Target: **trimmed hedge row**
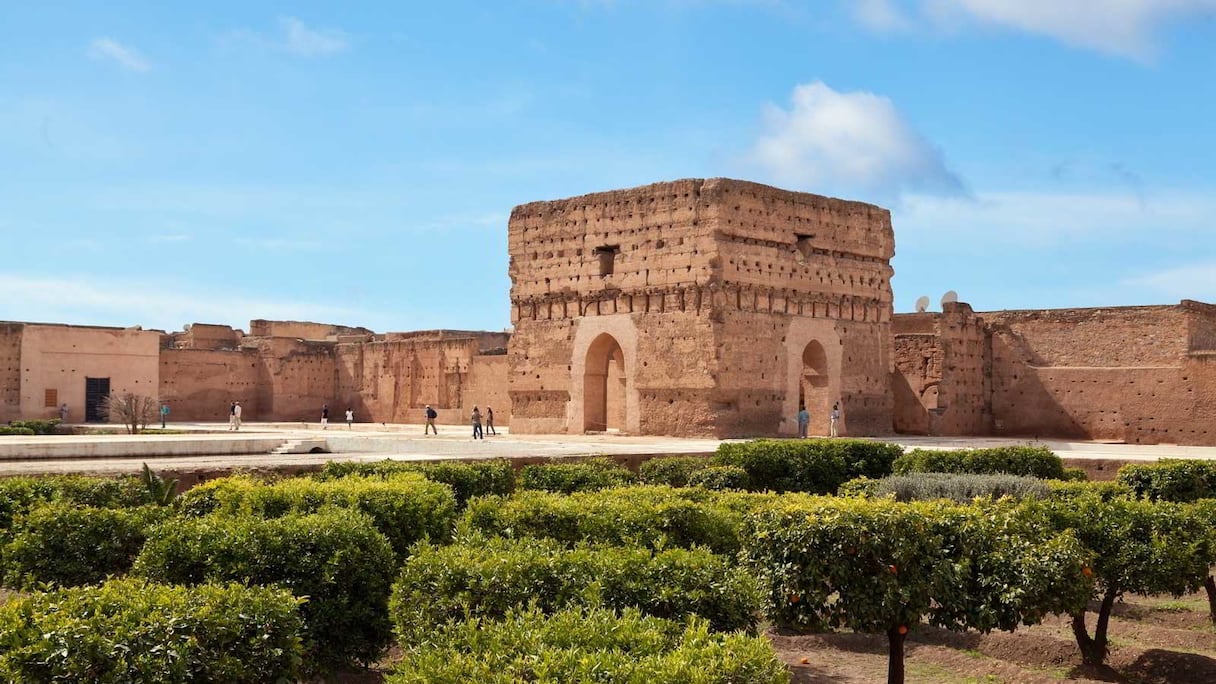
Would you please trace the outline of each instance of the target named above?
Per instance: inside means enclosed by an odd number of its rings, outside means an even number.
[[[1066,476],[1062,460],[1049,449],[1045,447],[1017,446],[953,450],[930,450],[916,449],[898,458],[893,465],[893,474],[902,475],[918,472],[989,474],[1004,474],[1063,480]]]
[[[748,490],[750,482],[747,471],[737,466],[711,466],[697,471],[691,474],[688,480],[689,486],[701,487],[712,490]]]
[[[632,682],[654,684],[788,684],[790,675],[767,639],[739,634],[712,634],[706,620],[693,618],[684,623],[652,617],[628,608],[619,615],[606,609],[572,609],[546,616],[537,610],[513,612],[503,621],[468,620],[447,625],[430,635],[425,643],[408,650],[393,674],[385,680],[390,684],[432,684],[436,682],[477,682],[483,684],[513,684],[524,681],[555,682]]]
[[[469,499],[479,496],[492,495],[507,495],[515,491],[515,474],[510,462],[504,458],[491,461],[477,462],[417,462],[386,460],[372,463],[352,462],[328,462],[320,473],[313,475],[316,480],[331,480],[354,475],[386,477],[404,472],[418,472],[431,480],[449,485],[455,494],[458,507],[463,508]]]
[[[701,470],[714,465],[712,459],[702,456],[675,456],[652,458],[642,463],[639,468],[639,477],[643,483],[655,485],[665,485],[675,487],[685,487],[690,485],[689,480],[691,476]]]
[[[246,476],[235,476],[217,479],[194,488],[181,495],[181,506],[187,515],[198,516],[214,513],[241,514],[270,518],[291,514],[312,513],[328,506],[357,510],[369,516],[388,539],[397,554],[403,558],[411,545],[424,538],[442,542],[450,538],[456,515],[454,497],[449,486],[432,481],[417,473],[399,473],[384,477],[351,476],[327,481],[320,481],[308,478],[294,478],[267,485]]]
[[[0,436],[32,436],[36,434],[34,430],[24,427],[4,426],[0,426]]]
[[[16,518],[10,531],[10,540],[3,548],[4,582],[7,587],[30,588],[42,583],[64,586],[74,586],[103,582],[108,576],[126,574],[145,543],[148,528],[170,516],[170,509],[158,506],[123,509],[84,507],[58,502],[42,506]]]
[[[31,430],[33,434],[44,435],[53,434],[56,428],[61,422],[59,418],[54,419],[36,420],[26,420],[10,421],[9,427],[19,429],[26,429]]]
[[[513,540],[472,537],[461,543],[445,547],[420,545],[405,564],[393,588],[390,610],[397,632],[405,645],[427,637],[435,628],[453,620],[468,618],[503,618],[513,610],[531,605],[547,613],[578,605],[597,605],[617,609],[634,607],[649,615],[672,619],[696,614],[708,620],[715,630],[754,629],[760,599],[753,579],[745,570],[707,551],[676,549],[658,552],[630,547],[584,547],[569,549],[554,541],[533,539]]]
[[[461,524],[462,528],[497,536],[543,538],[553,539],[568,545],[584,542],[639,546],[651,548],[704,546],[718,553],[733,554],[739,550],[739,529],[743,520],[739,512],[717,503],[718,495],[701,490],[651,486],[636,486],[625,488],[565,495],[536,491],[521,491],[511,497],[487,497],[471,501]]]
[[[627,486],[637,482],[638,476],[617,462],[606,458],[593,458],[574,463],[557,462],[524,466],[519,481],[519,488],[526,490],[538,490],[566,494]]]
[[[1036,478],[1002,474],[958,474],[929,472],[890,476],[879,480],[861,478],[845,483],[839,490],[840,495],[858,495],[878,497],[889,497],[902,502],[944,499],[964,503],[980,498],[998,499],[1004,497],[1011,497],[1015,499],[1034,498],[1048,498],[1052,488],[1044,481]]]
[[[169,684],[224,682],[255,684],[296,681],[299,675],[301,619],[291,593],[275,588],[205,585],[190,588],[163,586],[129,579],[115,580],[99,586],[68,589],[15,598],[0,607],[0,680],[11,682],[151,682]]]
[[[859,477],[880,478],[891,474],[893,462],[904,452],[899,445],[855,439],[764,439],[745,442],[720,444],[714,457],[715,465],[739,467],[746,472],[748,489],[781,492],[805,492],[815,494],[834,494],[843,482]]]
[[[60,502],[92,507],[109,508],[135,507],[150,503],[146,489],[141,481],[134,477],[111,478],[80,476],[43,476],[0,478],[0,530],[7,529],[15,516],[29,511],[38,506],[48,502]]]
[[[1216,461],[1181,459],[1162,459],[1156,463],[1130,464],[1121,467],[1115,480],[1131,489],[1136,496],[1156,501],[1181,502],[1193,502],[1201,499],[1216,498]]]
[[[256,585],[281,585],[305,601],[301,607],[306,672],[327,672],[342,667],[375,661],[392,640],[387,605],[396,564],[392,547],[368,517],[349,510],[333,510],[323,513],[266,520],[250,517],[207,516],[203,518],[175,520],[152,529],[132,573],[162,583],[189,585],[234,581]]]

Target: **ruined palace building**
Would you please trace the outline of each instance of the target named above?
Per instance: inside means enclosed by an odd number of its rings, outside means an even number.
[[[997,435],[1216,445],[1216,306],[1187,300],[1175,305],[975,313],[965,302],[943,303],[943,311],[894,315],[891,282],[895,240],[889,211],[872,205],[724,179],[678,181],[517,206],[509,219],[511,332],[441,330],[398,333],[293,321],[251,321],[249,332],[199,322],[180,332],[31,323],[0,323],[0,421],[57,416],[58,407],[68,403],[73,421],[98,420],[97,401],[108,393],[132,391],[169,403],[174,421],[224,421],[231,400],[241,400],[246,421],[314,421],[322,404],[353,409],[361,421],[421,423],[424,405],[436,406],[444,423],[463,423],[474,405],[493,406],[498,422],[521,434],[594,432],[721,437],[794,435],[799,407],[808,408],[812,433],[825,434],[832,405],[839,403],[842,435]]]

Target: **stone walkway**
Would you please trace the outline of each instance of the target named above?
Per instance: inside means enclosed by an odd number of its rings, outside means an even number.
[[[170,424],[169,429],[188,430],[188,435],[137,435],[113,434],[0,438],[0,467],[0,475],[51,473],[137,473],[144,462],[156,470],[215,470],[237,468],[270,468],[315,465],[330,461],[371,461],[389,458],[406,460],[570,457],[596,455],[637,455],[712,454],[720,440],[606,434],[596,435],[511,435],[506,428],[483,440],[472,440],[468,426],[439,425],[439,436],[424,436],[422,425],[355,424],[354,430],[337,423],[322,431],[319,426],[296,423],[247,423],[239,433],[229,432],[223,424]],[[1033,443],[1045,445],[1064,458],[1124,461],[1166,458],[1193,458],[1216,459],[1216,447],[1183,447],[1172,445],[1134,445],[1044,440]],[[1032,443],[1024,439],[972,438],[937,438],[906,436],[884,438],[910,448],[957,448]],[[298,439],[324,439],[332,453],[279,454],[261,453],[231,454],[234,442],[275,444]],[[53,448],[64,457],[42,456],[36,460],[22,459],[23,450],[31,454]]]

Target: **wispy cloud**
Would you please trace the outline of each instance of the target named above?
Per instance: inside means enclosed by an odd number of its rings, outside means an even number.
[[[1195,299],[1208,302],[1216,302],[1216,260],[1193,262],[1166,268],[1124,280],[1124,285],[1145,289],[1152,293],[1176,299]]]
[[[911,127],[888,98],[866,92],[840,93],[820,81],[795,87],[788,110],[771,104],[765,108],[763,133],[750,151],[749,160],[776,183],[810,191],[864,196],[875,201],[888,201],[910,190],[955,196],[966,194],[962,180],[947,167],[940,151]]]
[[[335,28],[312,28],[296,17],[287,16],[279,19],[277,32],[265,33],[247,29],[237,29],[228,33],[222,40],[249,43],[269,49],[286,52],[300,57],[320,57],[334,55],[349,48],[349,37],[347,33]]]
[[[937,30],[964,30],[972,26],[990,26],[1046,36],[1074,46],[1137,59],[1148,59],[1155,50],[1156,36],[1163,25],[1185,18],[1216,14],[1216,0],[1033,0],[861,0],[857,2],[852,2],[854,15],[862,25],[877,31],[915,30],[919,27]]]
[[[380,313],[361,309],[307,302],[251,297],[249,292],[223,291],[212,287],[196,290],[188,286],[167,286],[163,283],[93,278],[62,278],[0,273],[0,290],[23,293],[22,297],[12,301],[5,308],[5,317],[14,320],[111,325],[142,325],[149,328],[175,330],[190,322],[210,322],[244,327],[249,320],[260,318],[284,320],[311,320],[342,323],[384,320]]]
[[[108,37],[101,37],[93,40],[90,44],[88,50],[88,55],[93,59],[101,61],[111,61],[130,71],[141,72],[149,72],[153,66],[139,51],[132,47],[123,45],[118,41]]]

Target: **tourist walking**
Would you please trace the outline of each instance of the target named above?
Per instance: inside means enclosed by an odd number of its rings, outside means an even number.
[[[836,402],[833,407],[830,414],[830,437],[838,437],[838,423],[841,415],[839,402]]]
[[[233,405],[233,412],[232,417],[233,429],[239,431],[242,419],[242,408],[238,400]]]
[[[237,403],[234,401],[230,403],[230,409],[229,430],[236,430],[236,409]]]
[[[429,434],[429,431],[434,431],[434,433],[437,437],[437,429],[434,422],[437,417],[437,412],[429,405],[425,405],[425,418],[424,435]]]
[[[329,408],[327,404],[324,404],[322,408],[321,419],[321,425],[323,430],[327,429],[327,427],[329,416]]]
[[[489,434],[493,435],[497,434],[495,430],[494,423],[494,415],[493,411],[491,407],[487,406],[486,413],[486,428]]]
[[[805,438],[808,436],[808,431],[810,415],[805,406],[802,406],[797,414],[798,437]]]
[[[345,418],[348,425],[348,430],[353,429],[353,421],[354,417],[353,410],[348,407],[345,412]]]
[[[482,417],[478,407],[473,406],[471,417],[473,430],[473,439],[484,439],[484,436],[482,426]]]
[[[160,414],[162,426],[162,430],[166,428],[166,423],[167,417],[170,412],[169,407],[167,403],[162,403],[160,410]]]

